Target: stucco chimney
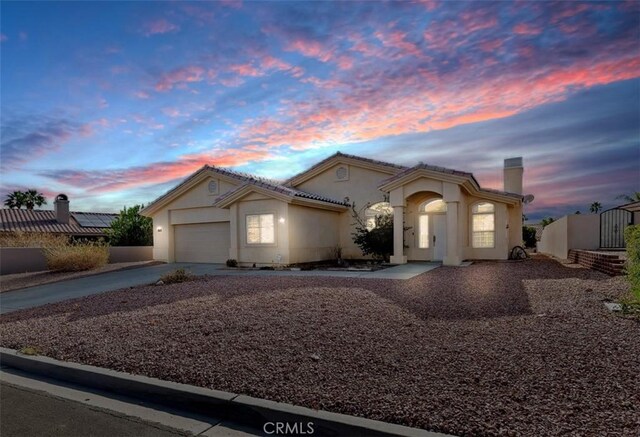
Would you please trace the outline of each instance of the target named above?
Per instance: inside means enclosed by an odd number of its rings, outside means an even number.
[[[54,202],[54,209],[56,216],[56,222],[63,224],[68,224],[70,218],[69,205],[69,201],[67,195],[63,194],[58,194]]]
[[[504,191],[519,194],[523,194],[523,158],[520,157],[505,159],[504,162]]]

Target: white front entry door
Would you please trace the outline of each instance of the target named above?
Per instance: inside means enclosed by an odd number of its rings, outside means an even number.
[[[438,214],[436,215],[432,215],[433,225],[433,261],[442,261],[445,257],[447,248],[446,243],[447,243],[446,238],[447,231],[446,230],[446,214]]]

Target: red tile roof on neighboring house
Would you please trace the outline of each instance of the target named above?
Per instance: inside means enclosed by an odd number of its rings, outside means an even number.
[[[57,222],[55,212],[51,210],[0,209],[0,232],[39,232],[56,233],[81,236],[100,236],[104,235],[105,227],[81,226],[73,215],[81,215],[85,218],[94,218],[99,219],[104,222],[108,222],[117,216],[117,214],[101,213],[93,213],[71,212],[68,225]]]

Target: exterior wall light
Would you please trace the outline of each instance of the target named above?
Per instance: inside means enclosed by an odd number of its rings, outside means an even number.
[[[283,224],[285,223],[285,219],[284,217],[280,217],[279,219],[279,223]]]
[[[157,232],[162,232],[163,229],[162,226],[158,226],[157,228]]]

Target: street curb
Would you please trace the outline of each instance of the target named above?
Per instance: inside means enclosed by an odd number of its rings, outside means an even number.
[[[347,415],[302,407],[221,391],[208,389],[105,369],[93,366],[61,361],[42,356],[28,356],[11,349],[0,348],[0,364],[34,374],[95,389],[102,390],[167,406],[191,413],[211,416],[221,420],[228,420],[240,425],[262,430],[265,422],[287,422],[292,425],[297,424],[299,430],[305,431],[309,422],[313,423],[313,435],[334,436],[396,436],[419,437],[447,437],[443,434]]]

